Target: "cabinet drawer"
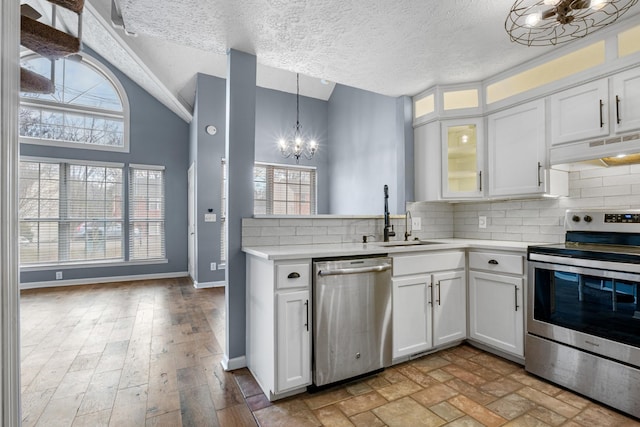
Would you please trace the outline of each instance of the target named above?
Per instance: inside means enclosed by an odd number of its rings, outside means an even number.
[[[469,269],[480,270],[519,275],[524,275],[524,257],[519,255],[477,252],[469,252]]]
[[[430,252],[416,255],[398,256],[393,257],[393,276],[408,275],[441,271],[461,269],[465,267],[464,260],[464,252],[452,252],[438,253]]]
[[[276,266],[276,281],[277,279],[276,287],[279,289],[284,289],[302,287],[306,287],[310,285],[310,263],[299,263],[295,264],[284,264]]]

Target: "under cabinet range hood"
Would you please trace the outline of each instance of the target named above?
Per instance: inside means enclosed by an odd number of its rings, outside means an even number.
[[[551,165],[555,165],[585,161],[593,161],[595,166],[599,162],[601,166],[605,167],[640,163],[640,132],[621,136],[575,143],[566,144],[555,146],[550,149],[550,161]]]

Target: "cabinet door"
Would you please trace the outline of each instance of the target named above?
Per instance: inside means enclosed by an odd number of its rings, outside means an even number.
[[[544,193],[544,186],[545,149],[546,145],[545,136],[545,115],[544,100],[538,100],[488,116],[488,138],[489,196],[504,196],[534,194]]]
[[[606,78],[597,81],[576,87],[553,95],[550,99],[551,105],[552,145],[592,138],[609,136],[608,103],[608,83]]]
[[[449,120],[442,122],[442,175],[443,197],[460,199],[477,198],[483,197],[483,156],[484,152],[482,119],[467,119],[465,120]]]
[[[277,318],[276,331],[277,338],[276,357],[277,363],[276,386],[276,393],[311,384],[311,327],[310,323],[311,315],[310,311],[309,290],[292,292],[281,292],[277,294],[276,301]]]
[[[442,180],[441,167],[441,145],[440,126],[439,122],[433,122],[419,126],[414,129],[414,171],[415,201],[434,201],[441,200],[441,184]]]
[[[613,91],[614,98],[610,101],[614,104],[614,126],[616,132],[625,132],[640,129],[640,68],[617,74],[612,78],[613,82]]]
[[[393,289],[393,309],[392,313],[393,319],[393,349],[392,358],[410,355],[424,351],[432,347],[431,326],[431,299],[430,291],[431,283],[428,275],[421,275],[392,279]]]
[[[433,338],[434,346],[438,346],[447,343],[465,339],[467,335],[467,316],[465,276],[464,271],[442,273],[434,274],[432,282],[433,284],[433,304],[434,334]]]
[[[525,356],[523,347],[524,335],[523,279],[473,271],[469,271],[470,323],[470,337],[476,340],[518,356]]]

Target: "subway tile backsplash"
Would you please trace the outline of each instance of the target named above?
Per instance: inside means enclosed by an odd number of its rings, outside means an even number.
[[[569,176],[569,196],[557,199],[544,199],[471,202],[465,203],[423,202],[407,203],[413,217],[421,217],[421,230],[414,230],[410,239],[417,237],[421,239],[455,238],[502,240],[538,242],[560,242],[564,240],[564,215],[567,208],[610,208],[615,209],[640,208],[640,165],[588,169],[571,172]],[[306,218],[248,218],[243,220],[243,246],[283,245],[362,242],[362,236],[367,235],[369,240],[382,241],[384,219],[380,217]],[[404,217],[396,216],[391,219],[396,235],[392,240],[404,239],[405,225]],[[478,227],[478,216],[487,216],[487,226],[484,230]]]

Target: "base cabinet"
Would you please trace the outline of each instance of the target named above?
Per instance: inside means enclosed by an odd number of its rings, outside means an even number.
[[[475,340],[520,357],[524,357],[524,313],[523,282],[522,278],[477,271],[469,271],[469,289],[470,337]]]
[[[247,365],[265,394],[271,401],[299,391],[304,391],[304,387],[311,384],[311,318],[311,260],[298,260],[282,262],[268,260],[254,256],[247,255]]]
[[[465,259],[464,252],[446,252],[414,255],[393,256],[392,296],[393,302],[393,348],[392,355],[394,359],[420,353],[448,343],[464,340],[467,336],[466,319],[466,287],[464,266]]]

